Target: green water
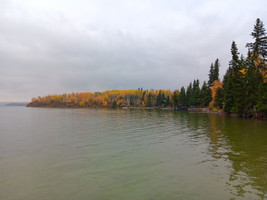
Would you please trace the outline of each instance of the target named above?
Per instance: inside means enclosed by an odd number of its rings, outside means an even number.
[[[212,199],[267,199],[267,121],[261,121],[233,118],[226,118],[218,115],[194,114],[183,112],[144,110],[67,109],[50,109],[40,108],[6,107],[1,106],[0,114],[0,200],[44,200],[53,199],[57,200],[110,199],[118,200],[123,199],[151,200],[162,199],[195,199],[203,200]]]

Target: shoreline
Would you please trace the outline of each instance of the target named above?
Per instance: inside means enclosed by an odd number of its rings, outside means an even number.
[[[246,117],[239,117],[237,114],[233,113],[230,115],[226,115],[226,113],[222,110],[220,109],[210,110],[207,108],[189,108],[186,110],[181,110],[183,111],[177,110],[176,111],[174,107],[145,107],[141,106],[137,107],[133,106],[126,106],[122,107],[118,106],[115,108],[110,107],[112,106],[86,106],[82,107],[78,105],[72,105],[52,104],[40,104],[36,105],[28,104],[24,107],[43,108],[52,108],[71,109],[120,109],[125,110],[130,109],[149,110],[163,110],[179,112],[197,113],[208,114],[212,114],[219,115],[227,117],[236,118],[250,119],[261,120],[267,120],[267,118]]]

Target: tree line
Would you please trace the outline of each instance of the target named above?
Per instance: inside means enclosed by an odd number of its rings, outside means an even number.
[[[194,80],[193,83],[190,83],[186,90],[182,86],[181,93],[183,101],[181,101],[183,106],[209,107],[209,109],[221,109],[228,115],[234,114],[243,117],[259,117],[267,116],[267,39],[265,29],[263,23],[260,19],[257,19],[251,34],[255,42],[247,43],[248,52],[246,57],[238,52],[238,48],[234,40],[232,43],[231,48],[231,59],[226,73],[224,76],[222,82],[219,78],[219,72],[220,64],[218,59],[210,65],[209,78],[208,82],[205,81],[200,89],[198,80]]]
[[[257,19],[251,35],[255,41],[246,44],[248,51],[247,56],[240,55],[235,41],[232,42],[231,49],[231,59],[226,73],[221,81],[219,77],[220,62],[217,58],[210,66],[208,81],[204,81],[201,87],[198,79],[192,81],[187,87],[183,87],[174,91],[159,89],[161,90],[144,90],[140,88],[137,90],[110,90],[103,92],[89,93],[91,92],[65,94],[59,95],[50,95],[42,97],[33,98],[31,103],[27,106],[52,106],[77,107],[90,107],[94,106],[107,107],[122,107],[126,106],[147,107],[196,107],[209,108],[209,110],[220,109],[224,111],[227,115],[233,114],[244,117],[267,117],[267,38],[263,22],[259,19]]]

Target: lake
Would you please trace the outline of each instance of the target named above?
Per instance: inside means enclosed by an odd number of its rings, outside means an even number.
[[[121,109],[70,109],[11,107],[0,106],[0,199],[7,200],[45,200],[49,199],[62,200],[88,199],[141,200],[151,200],[162,199],[166,200],[189,199],[199,200],[218,199],[267,199],[267,121],[261,121],[249,119],[229,118],[212,114],[206,114],[155,110]]]

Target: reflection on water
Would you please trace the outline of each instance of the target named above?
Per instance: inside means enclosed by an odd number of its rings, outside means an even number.
[[[52,109],[9,107],[0,107],[0,199],[145,199],[265,199],[267,188],[267,137],[266,133],[267,125],[266,121],[247,120],[234,118],[227,118],[217,115],[197,114],[182,112],[143,110],[74,109]]]

